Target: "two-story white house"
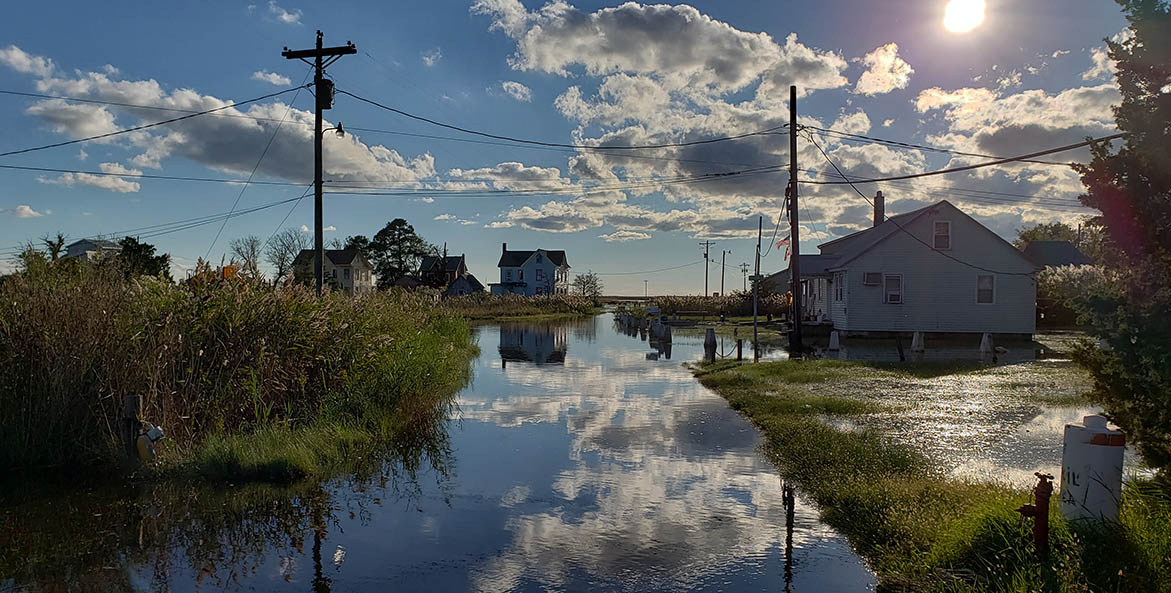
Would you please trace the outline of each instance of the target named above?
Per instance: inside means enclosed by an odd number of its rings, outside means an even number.
[[[1036,306],[1036,275],[1040,268],[1008,242],[945,200],[933,205],[886,219],[876,212],[874,227],[819,245],[820,255],[802,259],[802,293],[806,320],[831,322],[835,329],[848,333],[922,332],[945,333],[985,333],[1030,336],[1035,332]]]
[[[564,250],[533,250],[511,251],[507,249],[507,243],[502,243],[502,256],[498,263],[500,274],[500,283],[490,284],[492,294],[520,294],[526,296],[532,296],[568,293],[570,267]]]
[[[349,294],[359,294],[374,290],[373,265],[356,248],[349,249],[326,249],[323,270],[324,281]],[[314,250],[307,249],[301,251],[293,261],[294,281],[299,283],[312,284],[314,280]]]

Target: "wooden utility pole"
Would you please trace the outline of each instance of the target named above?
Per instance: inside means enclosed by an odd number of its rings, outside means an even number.
[[[793,314],[793,326],[790,338],[790,353],[799,355],[802,350],[802,312],[800,274],[800,251],[797,167],[797,86],[790,85],[790,176],[789,183],[790,209],[789,216],[791,228],[790,238],[791,256],[789,267],[790,271]]]
[[[725,286],[724,282],[725,278],[726,260],[726,255],[732,251],[730,250],[722,250],[721,273],[721,288],[720,295],[723,296],[725,295]]]
[[[704,289],[703,296],[709,296],[708,287],[708,273],[709,255],[710,247],[716,243],[709,241],[705,241],[698,243],[705,248],[704,256],[705,274]]]
[[[320,298],[323,288],[323,265],[324,253],[323,230],[323,199],[322,132],[323,110],[332,108],[334,92],[334,83],[324,77],[324,69],[342,56],[356,53],[356,48],[351,42],[344,46],[323,48],[323,33],[318,29],[315,49],[297,50],[289,50],[286,46],[281,54],[288,59],[299,59],[314,66],[315,121],[314,154],[314,176],[315,198],[314,211],[315,221],[314,266],[316,294]],[[314,62],[309,62],[306,58],[314,58]],[[323,61],[327,57],[332,58],[327,62]]]
[[[753,278],[753,350],[754,362],[759,360],[758,323],[758,306],[759,286],[761,278],[760,271],[761,243],[763,226],[763,215],[758,218],[758,241],[756,246],[755,271]]]
[[[746,262],[742,262],[741,267],[742,274],[743,278],[743,289],[746,293],[747,289],[747,282],[749,266]]]

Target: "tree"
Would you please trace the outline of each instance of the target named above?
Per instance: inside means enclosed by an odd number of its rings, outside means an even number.
[[[308,249],[310,245],[310,238],[303,232],[294,228],[288,228],[273,236],[265,249],[265,258],[274,269],[274,287],[291,276],[293,269],[293,262],[302,250]]]
[[[597,273],[589,271],[587,273],[575,275],[571,285],[573,292],[580,295],[596,299],[602,295],[603,285]]]
[[[1095,222],[1103,227],[1105,248],[1111,250],[1110,267],[1119,277],[1113,291],[1093,290],[1074,299],[1073,305],[1093,336],[1108,343],[1108,349],[1086,343],[1075,350],[1075,357],[1091,371],[1095,384],[1094,395],[1110,418],[1128,432],[1128,440],[1135,445],[1149,465],[1164,472],[1171,464],[1171,315],[1166,314],[1171,308],[1171,128],[1166,125],[1171,119],[1171,37],[1171,7],[1158,0],[1119,0],[1134,36],[1120,42],[1108,41],[1109,55],[1117,67],[1116,77],[1122,100],[1114,109],[1115,124],[1126,135],[1119,149],[1106,142],[1092,145],[1092,162],[1076,167],[1086,188],[1081,202],[1102,212]]]
[[[348,236],[345,241],[343,248],[345,249],[349,249],[353,248],[358,250],[367,260],[371,260],[372,255],[370,251],[371,243],[370,239],[363,235],[357,235],[355,236]]]
[[[397,218],[386,224],[374,237],[369,246],[370,255],[378,278],[379,289],[389,288],[397,280],[403,276],[416,272],[423,256],[438,255],[438,248],[421,238],[407,221],[401,218]]]
[[[124,237],[119,243],[121,250],[117,258],[121,262],[128,277],[138,275],[162,277],[168,280],[173,280],[170,273],[170,258],[169,254],[156,255],[156,246],[145,242],[140,242],[136,237]]]
[[[1018,229],[1018,238],[1012,244],[1022,250],[1029,243],[1035,241],[1067,241],[1076,245],[1079,239],[1078,230],[1063,222],[1037,224],[1031,227]]]
[[[62,233],[58,232],[55,237],[47,234],[41,238],[41,242],[45,247],[50,261],[57,261],[60,257],[65,244],[66,238]]]
[[[253,278],[260,278],[259,266],[263,244],[259,237],[252,235],[234,239],[229,243],[233,261],[238,263],[243,274]]]
[[[326,244],[325,248],[327,249],[340,250],[344,248],[341,238],[334,237]]]

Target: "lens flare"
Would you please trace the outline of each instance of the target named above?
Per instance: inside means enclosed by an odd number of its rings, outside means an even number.
[[[972,30],[984,21],[985,0],[950,0],[945,9],[944,25],[948,31],[955,33],[965,33]]]

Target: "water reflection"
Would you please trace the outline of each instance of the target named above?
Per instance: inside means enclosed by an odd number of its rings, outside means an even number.
[[[682,365],[646,361],[644,343],[610,330],[608,316],[574,323],[485,326],[475,330],[483,354],[474,364],[474,384],[463,391],[452,423],[437,422],[431,438],[414,438],[407,453],[380,452],[335,481],[276,487],[124,486],[58,495],[32,490],[2,501],[0,590],[287,590],[582,591],[865,590],[873,587],[873,578],[842,538],[819,522],[816,509],[798,497],[787,505],[779,477],[758,452],[759,434],[720,398],[699,385]],[[670,355],[686,361],[700,358],[703,339],[675,338]]]

